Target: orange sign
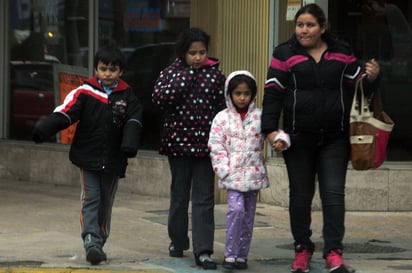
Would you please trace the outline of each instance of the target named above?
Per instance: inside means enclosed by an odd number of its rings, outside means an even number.
[[[87,77],[85,76],[73,73],[63,72],[59,71],[57,77],[58,75],[59,104],[62,104],[64,100],[68,93],[82,84]],[[73,139],[76,128],[77,123],[75,123],[60,132],[60,143],[65,144],[71,144]]]

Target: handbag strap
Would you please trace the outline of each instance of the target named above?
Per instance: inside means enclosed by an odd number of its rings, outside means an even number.
[[[358,116],[365,117],[369,117],[373,115],[373,114],[370,110],[369,104],[366,98],[365,99],[363,84],[363,79],[366,75],[367,74],[363,74],[356,82],[355,84],[355,88],[351,111],[350,115],[353,116],[360,117]]]

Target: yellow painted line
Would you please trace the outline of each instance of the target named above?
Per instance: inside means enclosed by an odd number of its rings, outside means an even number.
[[[137,271],[133,270],[110,270],[88,269],[84,269],[62,268],[35,268],[15,267],[11,267],[9,268],[0,268],[0,273],[163,273],[165,272],[155,271],[141,270]]]

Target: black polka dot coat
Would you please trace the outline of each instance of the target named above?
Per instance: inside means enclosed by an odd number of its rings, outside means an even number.
[[[204,157],[209,156],[209,150],[207,145],[211,124],[214,117],[219,111],[225,108],[224,88],[225,76],[219,68],[219,61],[212,58],[208,58],[200,69],[194,69],[190,67],[181,58],[176,58],[170,65],[160,72],[159,76],[155,83],[154,90],[152,96],[153,103],[159,106],[163,113],[164,119],[162,130],[161,143],[159,153],[172,156],[197,157]]]

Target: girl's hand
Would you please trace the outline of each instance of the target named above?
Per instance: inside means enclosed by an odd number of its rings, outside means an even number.
[[[281,130],[279,131],[274,131],[267,135],[266,139],[272,148],[274,150],[278,153],[283,151],[289,148],[289,144],[285,141],[281,139],[276,139],[276,138],[280,132],[280,134],[286,134]]]
[[[375,81],[379,75],[380,71],[380,66],[378,62],[373,58],[372,59],[365,63],[365,72],[367,76],[367,79],[371,82]]]
[[[288,147],[288,146],[285,141],[279,140],[278,140],[273,143],[272,148],[273,149],[278,153],[279,153],[287,149]]]

